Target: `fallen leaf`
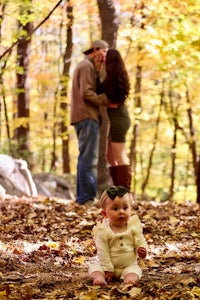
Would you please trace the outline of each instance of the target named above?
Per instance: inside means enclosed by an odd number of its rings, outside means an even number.
[[[191,291],[191,295],[194,296],[196,296],[200,298],[200,287],[194,286]]]
[[[142,290],[141,288],[134,287],[129,291],[129,295],[132,297],[136,297],[140,295]]]

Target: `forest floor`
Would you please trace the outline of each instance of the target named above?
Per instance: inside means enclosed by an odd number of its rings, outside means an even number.
[[[199,206],[190,203],[177,205],[167,202],[162,203],[137,201],[134,204],[134,211],[140,216],[144,229],[144,234],[148,243],[149,251],[147,258],[139,261],[143,271],[143,276],[138,287],[124,286],[119,282],[114,282],[103,288],[93,286],[87,275],[88,265],[96,254],[91,234],[91,230],[95,223],[100,220],[101,213],[99,208],[94,206],[87,208],[75,205],[74,201],[55,198],[49,199],[44,197],[28,198],[7,197],[4,201],[0,201],[0,300],[7,299],[25,300],[34,299],[48,300],[53,299],[77,299],[84,300],[107,299],[154,299],[179,300],[200,299],[200,215]]]

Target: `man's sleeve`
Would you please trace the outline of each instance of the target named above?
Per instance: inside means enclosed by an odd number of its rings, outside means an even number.
[[[97,95],[96,90],[96,81],[95,72],[88,64],[81,69],[80,80],[80,91],[82,96],[84,100],[90,102],[95,105],[98,106],[104,106],[109,104],[108,100],[105,94],[104,93],[102,94]]]

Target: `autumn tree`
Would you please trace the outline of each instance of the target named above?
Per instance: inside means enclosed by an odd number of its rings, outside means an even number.
[[[17,46],[17,67],[16,71],[17,83],[16,89],[17,93],[16,106],[16,114],[14,114],[14,118],[16,119],[15,138],[18,143],[18,155],[27,159],[30,159],[30,143],[29,136],[30,132],[29,121],[29,108],[30,98],[28,82],[28,72],[30,52],[31,42],[31,37],[29,35],[33,28],[33,24],[27,16],[31,13],[31,8],[32,0],[26,2],[26,5],[20,6],[19,17],[18,29],[21,33],[21,37]],[[23,38],[23,36],[29,36],[28,38]]]
[[[63,13],[64,17],[60,26],[60,32],[62,33],[62,28],[64,27],[66,32],[65,47],[64,53],[61,52],[62,60],[62,72],[59,79],[59,85],[55,97],[54,111],[54,115],[55,119],[53,129],[53,147],[51,165],[51,170],[55,170],[56,168],[57,155],[56,152],[57,151],[56,147],[57,133],[56,126],[58,117],[57,108],[57,102],[59,102],[60,108],[59,112],[61,117],[60,128],[60,133],[62,144],[62,159],[63,163],[62,165],[63,173],[70,173],[70,165],[69,142],[69,109],[68,92],[69,74],[73,44],[72,38],[73,34],[72,32],[73,22],[73,7],[70,1],[68,0],[63,7]],[[67,25],[62,24],[67,20]],[[62,44],[62,34],[60,43]]]
[[[116,46],[118,23],[119,22],[116,14],[115,7],[113,1],[107,0],[98,0],[99,14],[100,14],[102,33],[102,39],[106,40],[110,46],[110,47],[115,48]],[[101,108],[101,118],[100,139],[99,154],[98,171],[98,175],[99,191],[102,191],[105,187],[106,183],[109,181],[109,177],[107,165],[106,160],[106,144],[108,124],[108,119],[107,115],[106,108]]]
[[[11,142],[10,129],[8,117],[8,112],[6,100],[6,92],[4,86],[4,72],[6,69],[6,67],[11,51],[8,51],[7,56],[4,60],[0,61],[0,85],[1,89],[0,100],[0,124],[2,124],[2,118],[3,114],[5,118],[6,134],[7,133],[8,146],[9,152],[11,149]],[[5,10],[6,6],[6,3],[2,3],[1,5],[0,3],[0,42],[1,44],[2,36],[2,25],[1,27],[4,17]],[[0,147],[2,143],[2,125],[0,128]],[[0,49],[0,51],[3,51],[3,49]]]
[[[63,119],[61,125],[62,148],[63,169],[63,173],[70,173],[70,164],[69,143],[69,138],[68,127],[69,112],[68,91],[69,76],[70,62],[72,53],[73,41],[72,42],[73,33],[72,29],[73,25],[73,7],[70,1],[68,0],[66,6],[67,21],[66,36],[66,45],[65,52],[63,56],[63,72],[61,82],[61,101],[60,105],[62,113]]]

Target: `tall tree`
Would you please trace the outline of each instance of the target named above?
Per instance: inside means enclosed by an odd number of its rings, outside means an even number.
[[[129,156],[130,162],[131,167],[132,165],[133,175],[133,187],[135,191],[136,183],[136,175],[137,155],[137,144],[139,133],[139,129],[140,125],[139,122],[139,118],[142,108],[141,91],[142,87],[142,67],[140,66],[140,62],[137,62],[135,80],[135,84],[134,91],[135,95],[136,95],[134,99],[135,105],[135,119],[136,121],[134,125],[133,126],[132,136],[131,140]],[[140,51],[140,47],[138,47],[138,51]]]
[[[31,36],[30,34],[33,28],[33,23],[28,20],[30,20],[27,16],[31,13],[31,0],[26,2],[27,6],[21,6],[20,8],[19,27],[19,31],[24,35],[30,37],[24,38],[22,37],[17,45],[17,69],[16,73],[17,81],[17,85],[16,89],[17,93],[17,99],[16,103],[17,109],[17,113],[15,117],[18,121],[18,125],[15,131],[15,138],[18,143],[18,155],[23,157],[28,158],[30,154],[30,145],[29,136],[30,132],[29,123],[29,105],[30,99],[28,81],[28,72],[30,52],[31,40]],[[25,23],[24,20],[27,20]]]
[[[8,143],[8,148],[10,152],[10,130],[8,116],[8,112],[6,100],[6,95],[4,83],[4,77],[3,77],[9,57],[11,53],[11,51],[9,51],[7,56],[6,59],[0,61],[0,85],[1,89],[0,100],[0,124],[2,124],[3,109],[4,109],[4,113],[5,119],[6,128]],[[2,37],[2,25],[4,18],[4,14],[6,6],[6,4],[0,4],[0,43],[1,45]],[[0,126],[0,147],[2,143],[2,126]],[[1,48],[0,50],[1,52]]]
[[[197,202],[200,206],[200,158],[198,161],[197,177]]]
[[[97,0],[99,11],[101,21],[102,31],[102,39],[106,40],[110,46],[110,47],[114,48],[116,47],[116,43],[118,27],[118,23],[119,23],[115,9],[113,1],[107,0]],[[99,151],[98,174],[98,179],[99,193],[105,188],[106,183],[110,180],[107,166],[106,155],[106,143],[108,124],[108,119],[107,115],[106,108],[101,108],[101,117],[102,121],[100,131],[100,142]]]
[[[178,119],[178,112],[180,104],[180,95],[173,93],[170,86],[169,95],[169,100],[171,113],[172,117],[173,131],[173,136],[171,150],[171,174],[170,179],[171,177],[171,182],[169,190],[169,200],[173,200],[174,193],[175,187],[175,180],[176,164],[176,160],[177,154],[176,156],[177,148],[177,132],[179,128]]]
[[[136,64],[135,83],[134,90],[135,98],[134,96],[135,114],[135,118],[136,122],[133,126],[132,135],[131,139],[129,157],[133,172],[133,189],[135,192],[136,184],[136,178],[137,156],[137,150],[138,138],[140,130],[140,123],[139,121],[141,112],[142,112],[142,72],[143,70],[141,62],[142,59],[141,54],[143,50],[143,43],[139,42],[136,48],[138,55],[139,59],[138,59]],[[145,5],[143,1],[137,1],[133,7],[133,9],[130,21],[132,27],[136,27],[141,29],[142,30],[146,29],[144,25],[146,21],[145,9]],[[145,185],[145,182],[143,182],[142,188],[144,194]],[[149,177],[148,173],[147,176],[146,180],[148,181],[148,175]]]
[[[152,143],[152,149],[151,149],[149,157],[148,162],[147,168],[146,175],[142,184],[142,197],[144,200],[145,194],[145,190],[147,186],[151,172],[151,170],[153,162],[153,157],[156,147],[156,146],[158,139],[159,123],[160,125],[161,113],[163,104],[164,92],[164,84],[163,82],[162,90],[160,94],[160,103],[159,108],[158,115],[156,120],[155,129],[154,137]]]
[[[69,114],[68,93],[69,71],[70,68],[73,43],[72,39],[73,33],[72,29],[73,25],[73,7],[70,0],[67,0],[63,8],[66,10],[66,16],[67,21],[66,30],[66,44],[64,53],[62,53],[62,58],[63,63],[62,74],[60,75],[60,79],[58,91],[56,98],[60,98],[61,124],[60,122],[61,129],[62,151],[62,156],[63,166],[62,164],[63,173],[70,173],[70,166],[69,143],[69,125],[68,118]],[[55,124],[56,126],[56,121],[55,122],[53,133],[54,147],[52,155],[51,169],[55,168],[56,156],[56,151],[55,147],[56,139],[56,131]],[[56,110],[56,104],[55,102],[54,109]],[[56,120],[56,111],[55,110],[55,120]],[[64,19],[64,23],[66,22]]]
[[[195,181],[197,189],[197,203],[199,203],[200,205],[200,155],[197,155],[197,148],[195,135],[195,131],[193,117],[192,103],[191,101],[189,91],[187,86],[186,88],[186,98],[188,106],[187,111],[188,118],[189,122],[189,130],[190,134],[189,145],[191,150],[192,156],[193,166],[195,177]]]

